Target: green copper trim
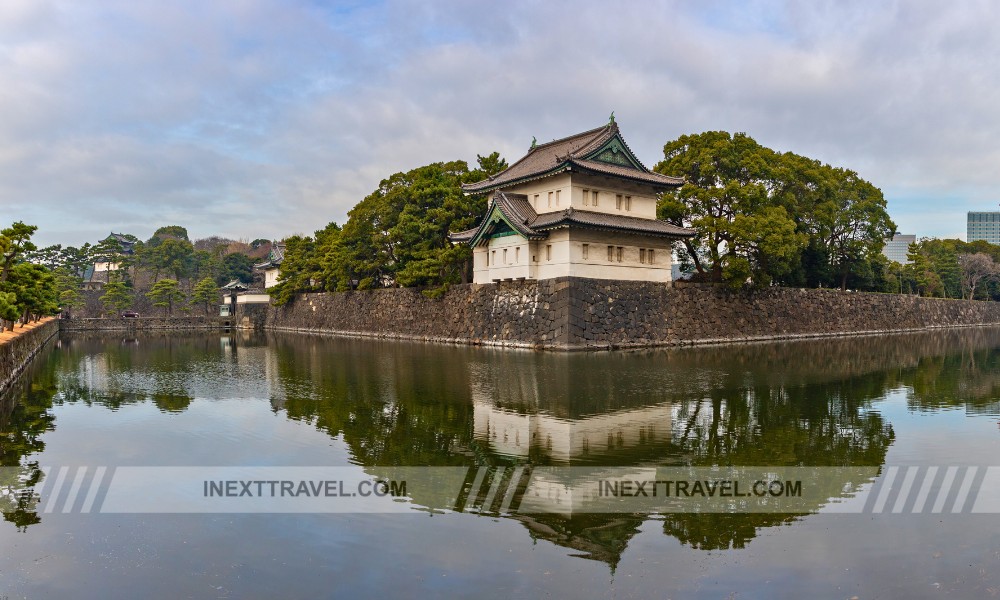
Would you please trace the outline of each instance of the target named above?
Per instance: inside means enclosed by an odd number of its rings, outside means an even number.
[[[499,206],[494,202],[482,225],[474,236],[468,242],[470,247],[474,247],[480,244],[484,238],[487,239],[494,237],[503,237],[509,235],[521,235],[511,223],[499,208]],[[492,235],[499,229],[498,235]]]
[[[586,159],[632,168],[645,172],[645,169],[640,161],[633,155],[619,135],[616,134],[596,150],[587,155]]]

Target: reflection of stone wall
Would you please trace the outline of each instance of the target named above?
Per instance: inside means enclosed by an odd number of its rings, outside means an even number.
[[[4,390],[10,385],[31,359],[43,346],[45,342],[58,333],[58,325],[56,320],[52,320],[0,345],[0,391]]]
[[[63,319],[59,321],[59,330],[64,331],[130,331],[145,330],[221,329],[231,326],[235,326],[235,321],[229,318],[198,316],[178,316],[174,317],[102,318],[85,319],[81,318]]]
[[[350,335],[565,349],[624,347],[759,340],[912,330],[1000,323],[1000,303],[926,298],[902,295],[780,288],[734,293],[715,286],[683,285],[562,278],[551,280],[453,286],[442,298],[433,300],[412,289],[388,289],[354,292],[301,295],[284,307],[257,307],[240,314],[243,325],[272,329],[333,332]]]

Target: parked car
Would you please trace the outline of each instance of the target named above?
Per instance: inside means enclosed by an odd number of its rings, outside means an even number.
[[[126,311],[121,313],[121,317],[124,318],[137,318],[140,316],[138,312],[132,311]]]

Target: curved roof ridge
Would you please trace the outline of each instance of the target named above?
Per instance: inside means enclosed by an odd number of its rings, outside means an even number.
[[[574,139],[602,133],[606,130],[617,129],[613,124],[607,124],[602,126],[583,132],[557,139],[541,144],[536,144],[535,148],[528,153],[559,143],[563,143]]]
[[[488,191],[498,185],[547,172],[578,152],[604,142],[618,131],[616,124],[612,123],[580,133],[537,145],[518,160],[499,173],[480,181],[462,185],[463,190],[471,192]],[[525,170],[527,174],[518,174]],[[547,156],[546,151],[553,152]]]
[[[662,189],[678,187],[684,183],[683,179],[665,176],[651,170],[636,157],[622,135],[615,121],[600,127],[533,147],[529,152],[504,170],[487,179],[462,185],[462,190],[469,194],[486,193],[561,173],[576,165],[597,174],[627,179],[644,184],[650,184]],[[602,148],[614,140],[628,156],[628,165],[607,162],[587,157],[598,153]]]

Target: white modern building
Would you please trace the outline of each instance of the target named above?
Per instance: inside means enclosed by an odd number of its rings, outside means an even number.
[[[992,244],[1000,244],[1000,212],[970,212],[967,213],[967,241],[972,242],[980,240],[984,240]]]
[[[889,260],[901,264],[909,264],[908,253],[909,245],[916,242],[916,235],[910,234],[895,234],[891,240],[887,240],[882,252]]]
[[[656,219],[657,198],[662,192],[683,186],[683,179],[649,171],[628,148],[613,119],[605,126],[544,144],[533,144],[528,154],[494,177],[462,187],[467,194],[492,194],[485,217],[476,228],[450,235],[451,242],[468,244],[474,248],[474,283],[488,283],[506,280],[545,279],[568,276],[584,278],[671,282],[671,242],[694,235],[694,231]]]

